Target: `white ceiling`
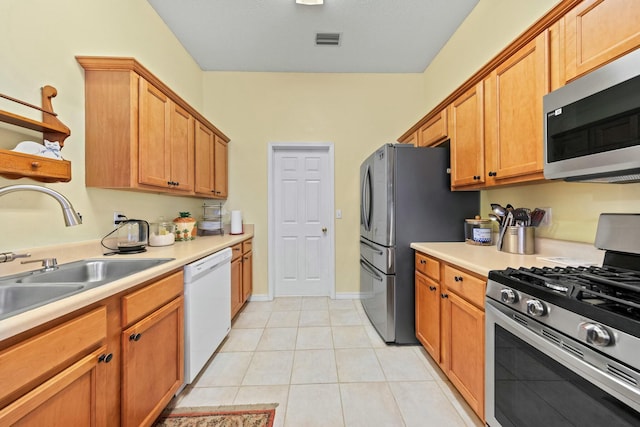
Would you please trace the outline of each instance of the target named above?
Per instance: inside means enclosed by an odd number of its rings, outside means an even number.
[[[297,5],[294,0],[148,0],[152,6],[204,71],[392,73],[422,73],[479,0],[326,0],[322,6]],[[341,32],[341,46],[315,46],[316,32]]]

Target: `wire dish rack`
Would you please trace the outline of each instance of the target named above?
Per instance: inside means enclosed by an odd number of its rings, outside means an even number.
[[[203,213],[202,220],[198,222],[198,236],[217,235],[224,235],[224,232],[222,218],[222,203],[203,203]]]

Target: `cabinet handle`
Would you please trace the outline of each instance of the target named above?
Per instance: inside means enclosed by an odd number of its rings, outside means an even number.
[[[497,172],[493,171],[491,171],[487,174],[491,177],[493,176],[493,177],[497,176]]]
[[[181,184],[178,182],[174,182],[175,187],[176,186],[179,186]]]
[[[441,294],[441,298],[445,299],[448,298],[448,294],[442,293]]]
[[[435,291],[437,288],[434,286],[429,286],[429,290],[431,291]]]
[[[463,277],[461,276],[455,276],[454,279],[454,281],[458,282],[462,282],[463,281]]]
[[[139,333],[133,333],[135,334],[131,334],[129,338],[130,341],[139,341],[141,337],[141,334]]]
[[[104,363],[108,363],[112,360],[113,356],[112,352],[107,354],[103,354],[99,356],[98,361],[99,363],[104,362]]]
[[[424,264],[422,265],[426,264],[426,261],[422,259],[420,260],[420,264]]]
[[[250,257],[246,256],[245,255],[244,260],[249,260],[249,258]]]

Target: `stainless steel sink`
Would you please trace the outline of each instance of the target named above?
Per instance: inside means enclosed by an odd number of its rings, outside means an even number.
[[[88,259],[61,265],[57,269],[50,271],[38,271],[27,276],[16,279],[16,283],[84,283],[93,287],[102,284],[111,282],[127,276],[161,264],[171,260],[172,259],[111,259],[107,260],[99,259]]]
[[[40,270],[0,278],[0,320],[14,315],[58,300],[68,296],[112,282],[138,272],[154,267],[172,260],[174,258],[156,258],[154,259],[88,259],[59,265],[56,269],[48,271]]]
[[[0,285],[0,319],[13,315],[62,298],[76,293],[82,290],[86,286],[77,284],[61,285]]]

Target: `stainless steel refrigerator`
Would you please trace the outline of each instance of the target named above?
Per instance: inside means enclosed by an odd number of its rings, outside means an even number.
[[[385,342],[401,344],[413,344],[418,342],[415,336],[415,323],[414,252],[410,247],[410,242],[439,241],[464,241],[464,220],[479,214],[479,193],[475,191],[467,192],[450,192],[449,157],[449,147],[420,148],[405,144],[386,144],[369,156],[362,164],[360,170],[361,210],[360,233],[360,294],[365,311],[374,326]]]

